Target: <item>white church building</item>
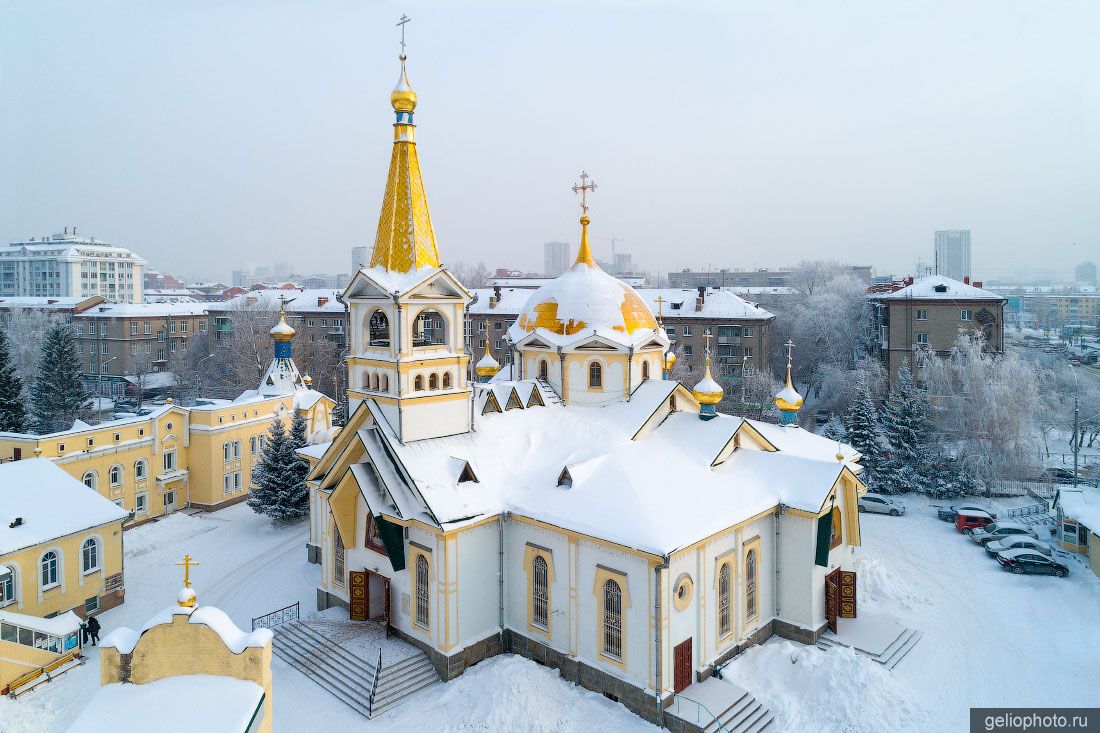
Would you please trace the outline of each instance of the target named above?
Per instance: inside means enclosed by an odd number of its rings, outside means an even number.
[[[465,310],[473,296],[441,265],[417,158],[413,121],[416,98],[405,75],[403,58],[400,82],[390,98],[397,116],[390,171],[370,267],[359,270],[342,296],[349,309],[349,421],[311,470],[311,558],[322,566],[317,605],[348,607],[352,619],[375,621],[427,653],[444,680],[489,656],[510,651],[559,669],[563,677],[612,697],[651,721],[679,692],[740,651],[775,634],[812,644],[831,623],[856,614],[853,548],[860,544],[858,455],[851,448],[804,431],[793,420],[802,400],[789,382],[777,398],[784,424],[759,422],[714,412],[723,390],[709,375],[691,388],[668,379],[670,344],[655,316],[632,288],[601,270],[589,252],[587,205],[582,203],[580,242],[574,266],[536,291],[507,335],[516,355],[515,366],[503,371],[488,354],[473,366],[463,346]]]

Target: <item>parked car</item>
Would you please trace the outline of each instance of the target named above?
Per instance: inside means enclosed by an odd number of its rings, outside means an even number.
[[[994,522],[994,518],[985,511],[974,509],[961,509],[956,513],[955,524],[956,530],[960,533],[969,533],[976,529],[982,528]]]
[[[984,546],[986,543],[1015,535],[1027,535],[1038,540],[1038,536],[1033,530],[1019,523],[1007,521],[1001,521],[971,530],[969,534],[971,540]]]
[[[1072,485],[1074,482],[1074,472],[1070,469],[1055,467],[1044,470],[1040,476],[1040,481],[1049,481],[1054,483]],[[1077,475],[1078,482],[1080,484],[1081,476]]]
[[[1069,572],[1068,567],[1041,554],[1026,548],[1013,549],[999,553],[996,557],[1004,570],[1019,574],[1049,574],[1064,578]]]
[[[825,410],[818,410],[815,415],[815,420],[818,425],[823,425],[829,422],[831,418],[831,413]]]
[[[1027,535],[1020,534],[1008,536],[1000,540],[990,541],[985,545],[987,553],[993,557],[1002,552],[1014,549],[1027,549],[1036,551],[1047,556],[1051,556],[1053,552],[1051,545],[1039,539],[1034,538]]]
[[[886,496],[869,492],[857,499],[858,512],[867,512],[888,514],[894,516],[899,516],[905,513],[905,506]]]
[[[940,507],[937,513],[939,519],[950,522],[954,522],[959,512],[966,511],[975,511],[987,513],[991,518],[996,519],[996,514],[988,510],[983,507],[971,505],[962,505],[958,506]]]

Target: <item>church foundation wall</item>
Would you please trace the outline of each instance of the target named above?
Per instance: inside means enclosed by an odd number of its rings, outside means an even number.
[[[241,495],[228,500],[216,503],[203,503],[191,501],[188,506],[190,508],[210,512],[216,511],[246,501],[249,497],[249,493],[246,492]]]

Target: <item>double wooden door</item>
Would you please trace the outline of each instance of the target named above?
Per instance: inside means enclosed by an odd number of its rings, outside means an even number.
[[[349,615],[352,621],[375,621],[383,625],[389,636],[390,596],[390,582],[388,578],[370,570],[349,571]]]
[[[674,647],[673,654],[674,693],[679,693],[691,684],[692,676],[692,639],[689,638]]]
[[[828,629],[834,633],[838,632],[837,618],[857,618],[857,600],[856,573],[852,571],[844,571],[838,568],[825,577],[825,606]]]

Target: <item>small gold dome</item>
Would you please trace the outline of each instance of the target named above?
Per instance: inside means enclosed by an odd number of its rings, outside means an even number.
[[[303,378],[304,385],[308,387],[311,386],[313,381],[310,375],[306,373]]]
[[[403,54],[400,58],[401,62],[401,67],[399,79],[391,95],[391,105],[396,112],[412,113],[415,109],[417,104],[417,95],[412,89],[407,77],[405,66],[405,61],[406,57]]]
[[[285,322],[285,314],[280,314],[280,321],[271,329],[270,334],[276,342],[288,342],[292,340],[295,334],[295,329]]]
[[[664,359],[664,367],[666,371],[670,371],[673,368],[677,361],[677,358],[674,352],[670,351],[665,354]]]
[[[804,400],[794,387],[792,382],[790,368],[788,367],[787,381],[785,387],[775,396],[774,400],[777,407],[780,411],[787,412],[796,412],[801,409]]]
[[[481,378],[489,379],[493,377],[501,371],[501,366],[489,352],[488,338],[486,341],[485,355],[475,364],[475,371]]]
[[[710,406],[717,405],[722,399],[724,395],[724,390],[714,379],[711,373],[709,356],[706,360],[706,369],[704,378],[697,383],[693,389],[693,395],[700,404],[704,406]]]

